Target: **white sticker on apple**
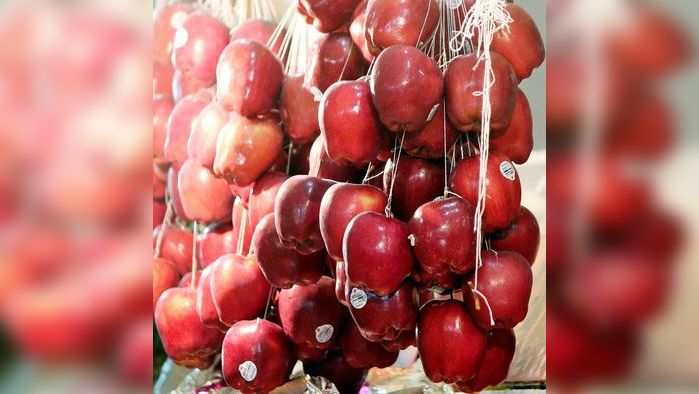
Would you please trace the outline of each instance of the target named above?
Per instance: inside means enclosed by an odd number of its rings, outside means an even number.
[[[502,176],[511,181],[514,181],[516,176],[516,172],[514,167],[510,161],[502,161],[500,164],[499,168],[502,175]]]
[[[319,326],[315,329],[315,337],[318,342],[322,344],[327,343],[331,338],[334,332],[334,327],[330,324],[327,324]]]
[[[245,381],[249,382],[253,381],[256,377],[257,373],[257,368],[254,362],[248,360],[240,364],[238,368],[239,372],[241,376]]]
[[[367,296],[366,292],[358,288],[353,288],[350,295],[350,302],[352,306],[356,309],[362,309],[366,304],[368,300],[368,296]]]

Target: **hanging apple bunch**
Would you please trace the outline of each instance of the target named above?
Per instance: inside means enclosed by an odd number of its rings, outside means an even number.
[[[176,3],[161,7],[155,16],[156,67],[154,71],[154,169],[167,183],[157,202],[163,212],[155,231],[154,298],[156,324],[166,352],[174,362],[187,367],[209,368],[221,352],[221,373],[225,383],[243,392],[267,392],[287,382],[296,359],[302,361],[306,373],[333,381],[341,392],[356,392],[369,368],[391,366],[401,349],[417,344],[427,376],[434,382],[454,383],[464,390],[477,390],[504,380],[516,346],[512,328],[525,318],[532,284],[531,265],[538,249],[539,229],[533,214],[520,205],[521,186],[513,163],[525,163],[532,148],[532,119],[527,99],[517,84],[543,61],[543,43],[531,18],[518,6],[500,1],[476,1],[496,4],[508,17],[508,28],[495,31],[490,49],[492,74],[474,51],[474,35],[456,45],[474,2],[427,0],[298,0],[275,27],[258,19],[245,22],[231,31],[203,8]],[[487,161],[481,160],[483,123],[491,130]],[[487,97],[480,95],[486,74],[495,77]],[[483,103],[487,98],[489,113],[484,121]],[[189,272],[192,277],[182,285],[180,277]],[[447,351],[443,343],[458,344]]]

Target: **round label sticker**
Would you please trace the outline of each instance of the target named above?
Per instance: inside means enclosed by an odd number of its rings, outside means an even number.
[[[353,288],[350,295],[350,302],[352,306],[356,309],[362,309],[366,305],[368,298],[366,292],[358,288]]]
[[[320,343],[327,343],[331,338],[334,332],[334,327],[330,324],[327,324],[319,326],[315,329],[315,336],[316,340]]]
[[[248,360],[240,364],[238,368],[239,372],[241,376],[245,381],[250,382],[256,378],[257,372],[257,368],[254,362]]]
[[[516,172],[514,167],[510,161],[502,161],[500,164],[499,168],[502,175],[502,176],[511,181],[514,181],[516,176]]]
[[[176,32],[173,41],[173,47],[176,49],[185,46],[188,40],[188,34],[187,30],[183,28],[179,28]]]

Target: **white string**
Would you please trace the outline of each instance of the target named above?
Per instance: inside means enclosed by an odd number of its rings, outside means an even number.
[[[391,217],[392,200],[395,181],[397,174],[399,163],[400,158],[404,142],[405,135],[405,131],[403,131],[398,149],[394,149],[394,167],[392,173],[391,181],[387,203],[385,210],[386,216]],[[397,142],[397,136],[395,140]]]
[[[191,277],[191,281],[190,285],[191,289],[196,289],[196,274],[198,267],[197,255],[198,229],[198,221],[195,220],[193,223],[192,232],[193,241],[192,242],[192,254]]]
[[[247,208],[243,207],[241,202],[242,211],[240,223],[240,227],[238,230],[238,241],[236,249],[236,254],[241,255],[243,252],[244,240],[246,233],[248,211]]]

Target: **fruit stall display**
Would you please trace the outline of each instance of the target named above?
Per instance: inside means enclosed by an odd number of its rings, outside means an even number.
[[[173,364],[211,372],[196,392],[206,392],[228,387],[244,392],[270,392],[300,375],[305,386],[323,389],[333,386],[340,392],[355,392],[382,369],[398,363],[409,368],[419,367],[428,381],[453,385],[454,389],[469,392],[500,384],[507,378],[517,342],[514,329],[527,317],[534,279],[532,269],[539,247],[540,229],[533,211],[522,205],[523,190],[518,167],[528,161],[533,148],[532,113],[525,93],[519,86],[544,60],[543,41],[531,17],[521,6],[501,0],[452,1],[444,0],[298,0],[283,8],[270,1],[209,1],[200,3],[164,2],[154,12],[153,295],[154,318],[160,344]]]

